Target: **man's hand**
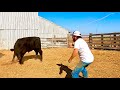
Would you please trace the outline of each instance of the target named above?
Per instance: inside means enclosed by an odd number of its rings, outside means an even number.
[[[68,62],[70,63],[72,60],[73,59],[69,59]]]
[[[70,63],[74,57],[78,54],[78,49],[74,49],[72,54],[68,61]]]
[[[73,43],[69,43],[69,46],[67,47],[72,48],[74,47],[74,44]]]

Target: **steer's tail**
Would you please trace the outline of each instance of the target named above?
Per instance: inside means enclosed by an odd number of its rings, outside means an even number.
[[[12,51],[14,51],[14,49],[9,49]]]

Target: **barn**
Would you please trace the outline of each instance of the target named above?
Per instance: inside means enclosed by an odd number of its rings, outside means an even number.
[[[6,50],[13,48],[14,44],[18,38],[26,37],[31,36],[39,36],[41,38],[42,48],[50,47],[63,46],[61,45],[65,46],[67,43],[67,39],[69,32],[68,30],[48,20],[42,17],[38,16],[38,12],[0,12],[0,49],[8,49]],[[56,39],[58,40],[55,40]],[[54,42],[55,41],[57,42]]]

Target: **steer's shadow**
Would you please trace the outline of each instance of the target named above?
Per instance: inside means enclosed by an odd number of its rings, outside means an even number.
[[[0,58],[6,54],[4,54],[0,53]]]
[[[69,68],[67,68],[69,67],[62,64],[58,64],[56,65],[60,66],[60,70],[59,74],[62,74],[63,70],[67,73],[65,77],[66,78],[72,78],[71,72],[73,71]],[[78,77],[83,78],[81,76]]]
[[[30,56],[25,56],[22,58],[24,62],[30,59],[36,59],[34,60],[39,59],[40,59],[40,56],[35,57],[37,56],[35,55],[28,55]],[[13,60],[15,61],[8,62],[1,65],[9,65],[14,64],[19,62],[18,58],[16,57],[17,58]]]
[[[24,56],[23,59],[23,61],[26,61],[30,59],[36,59],[34,60],[39,59],[40,59],[40,58],[39,54],[38,56],[34,55],[27,55],[29,56]]]
[[[26,55],[28,56],[23,56],[22,60],[24,61],[22,62],[25,62],[30,59],[38,60],[42,61],[40,55],[36,56],[37,55]],[[15,58],[14,61],[11,62],[11,64],[19,62],[18,58],[16,56],[16,60]]]

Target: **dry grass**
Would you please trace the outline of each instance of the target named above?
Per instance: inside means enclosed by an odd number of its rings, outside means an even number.
[[[35,60],[35,52],[33,51],[25,54],[24,58],[23,59],[25,60],[23,65],[20,65],[18,62],[12,63],[11,62],[13,56],[13,52],[12,52],[8,50],[0,50],[0,78],[65,78],[68,72],[68,71],[73,70],[78,61],[78,56],[74,58],[72,62],[70,63],[68,63],[68,58],[70,57],[73,50],[73,48],[51,48],[47,49],[42,49],[43,51],[43,60],[42,62],[38,59]],[[93,53],[95,58],[94,62],[89,66],[87,68],[89,74],[89,78],[120,78],[120,51],[116,51],[98,50],[92,50]],[[61,63],[64,65],[63,69],[64,69],[62,73],[60,74],[59,75],[60,70],[60,66],[56,65]],[[16,60],[18,59],[16,58],[15,58]]]

